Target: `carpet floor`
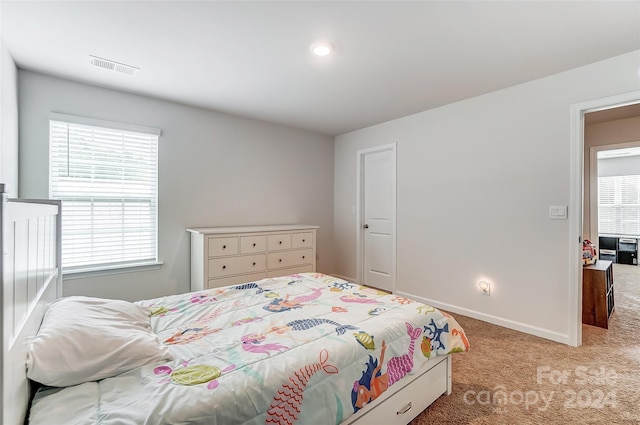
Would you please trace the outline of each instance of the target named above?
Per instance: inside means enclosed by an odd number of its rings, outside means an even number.
[[[411,425],[444,424],[507,424],[511,425],[542,424],[640,424],[640,266],[614,264],[615,308],[607,329],[583,325],[583,346],[572,347],[456,314],[452,314],[465,330],[471,345],[471,351],[452,355],[453,386],[451,395],[441,397],[411,422]]]

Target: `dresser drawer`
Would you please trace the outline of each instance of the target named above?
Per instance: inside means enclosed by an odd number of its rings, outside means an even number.
[[[266,236],[244,236],[240,238],[240,254],[248,254],[266,251]]]
[[[267,278],[277,277],[308,272],[314,272],[312,263],[307,265],[299,266],[288,268],[273,270],[267,272]]]
[[[233,285],[236,285],[249,282],[254,282],[263,279],[267,277],[265,271],[260,273],[255,273],[235,276],[213,279],[209,279],[207,283],[207,288],[215,288]]]
[[[269,269],[291,267],[299,265],[310,264],[313,262],[313,249],[302,249],[304,250],[299,250],[273,253],[269,253],[267,263]]]
[[[299,248],[311,248],[313,245],[313,234],[310,232],[306,232],[304,233],[295,233],[291,235],[292,243],[292,248],[296,249]]]
[[[268,251],[285,250],[291,248],[291,234],[276,234],[274,235],[268,235]]]
[[[208,253],[209,257],[214,257],[234,255],[238,254],[239,250],[239,243],[237,237],[227,237],[223,238],[208,238]]]
[[[211,278],[228,276],[237,274],[254,273],[265,270],[265,254],[261,254],[259,255],[253,255],[225,258],[217,258],[209,259],[209,270],[208,277]]]

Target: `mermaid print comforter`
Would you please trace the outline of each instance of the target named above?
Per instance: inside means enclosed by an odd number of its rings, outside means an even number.
[[[338,424],[374,400],[403,377],[417,370],[431,357],[469,350],[469,344],[463,330],[452,317],[436,309],[409,299],[350,283],[338,278],[318,273],[306,273],[231,286],[137,302],[152,309],[151,325],[161,341],[170,346],[175,356],[175,361],[147,365],[115,377],[61,389],[42,388],[35,399],[31,414],[32,424],[42,417],[43,423],[154,424]]]

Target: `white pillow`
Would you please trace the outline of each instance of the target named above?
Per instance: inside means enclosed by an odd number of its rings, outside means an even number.
[[[33,380],[49,386],[69,386],[114,376],[148,363],[173,359],[168,347],[164,346],[150,327],[150,309],[125,301],[74,296],[62,298],[52,303],[45,315],[39,331],[29,347],[27,358],[27,376]]]

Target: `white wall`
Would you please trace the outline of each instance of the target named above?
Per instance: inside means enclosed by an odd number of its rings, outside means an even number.
[[[17,70],[14,62],[3,42],[0,42],[0,117],[1,121],[0,130],[0,183],[5,183],[5,190],[10,197],[17,197],[19,188],[18,185],[18,110],[17,87]]]
[[[639,89],[640,50],[577,69],[360,130],[337,137],[335,147],[334,245],[337,274],[356,277],[356,218],[350,211],[356,203],[356,152],[360,149],[397,141],[397,291],[419,297],[433,305],[559,341],[568,342],[570,290],[569,221],[548,220],[548,205],[568,205],[570,192],[570,105]],[[492,282],[491,297],[481,295],[476,283],[483,278]]]
[[[64,293],[130,299],[150,298],[189,290],[189,240],[185,227],[296,223],[319,225],[318,240],[318,270],[333,272],[332,250],[333,178],[333,138],[253,120],[146,97],[96,87],[26,71],[18,72],[20,124],[20,193],[22,197],[48,197],[48,121],[50,111],[159,128],[163,131],[159,144],[159,256],[164,265],[158,270],[64,281]]]

